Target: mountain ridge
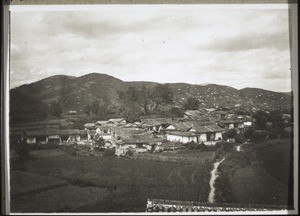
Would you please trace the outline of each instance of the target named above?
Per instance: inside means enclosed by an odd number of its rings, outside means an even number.
[[[118,96],[119,91],[126,91],[131,86],[140,88],[144,85],[148,88],[154,88],[161,83],[144,81],[123,81],[110,75],[93,72],[79,77],[63,75],[55,75],[30,84],[25,84],[10,90],[11,96],[11,109],[13,113],[21,113],[36,112],[32,104],[27,104],[31,101],[35,101],[38,104],[44,104],[48,107],[54,106],[58,106],[62,108],[63,112],[70,110],[75,110],[79,112],[84,112],[84,108],[95,101],[108,101],[116,106],[120,103]],[[290,109],[292,104],[292,94],[275,92],[258,88],[253,88],[247,87],[240,90],[229,86],[214,84],[201,85],[185,83],[166,83],[174,95],[175,106],[182,107],[188,97],[194,97],[200,102],[200,106],[205,108],[218,107],[231,107],[229,108],[240,107],[246,109],[263,109],[267,110],[278,109]],[[15,107],[19,105],[23,107]]]

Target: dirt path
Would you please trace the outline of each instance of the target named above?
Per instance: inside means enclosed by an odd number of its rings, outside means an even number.
[[[214,199],[216,187],[215,189],[214,185],[215,181],[219,175],[218,174],[218,167],[225,159],[224,157],[222,160],[215,163],[214,164],[214,168],[211,172],[211,178],[209,183],[210,185],[211,190],[210,191],[208,199],[208,202],[213,203],[215,202],[215,197]]]

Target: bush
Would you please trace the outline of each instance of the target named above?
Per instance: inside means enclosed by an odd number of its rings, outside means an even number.
[[[233,144],[228,142],[223,141],[221,142],[217,142],[215,146],[216,148],[221,149],[225,151],[230,151],[234,150],[234,148]]]
[[[115,148],[108,148],[104,150],[104,156],[111,156],[115,154]]]
[[[133,152],[130,148],[125,154],[126,156],[133,157]]]
[[[236,142],[239,143],[243,143],[247,140],[246,139],[243,134],[239,133],[241,134],[236,134],[235,139]]]
[[[264,131],[260,132],[256,132],[255,130],[255,132],[251,137],[251,139],[257,142],[262,141],[268,138],[268,132]]]
[[[230,138],[232,139],[233,137],[234,139],[237,133],[235,129],[230,129],[223,134],[223,139],[226,140]]]
[[[200,145],[195,143],[194,141],[190,141],[192,142],[188,142],[186,145],[187,148],[190,149],[199,149],[200,147]]]
[[[254,128],[252,127],[250,127],[246,129],[244,133],[244,135],[246,139],[250,139],[253,135],[255,132]]]

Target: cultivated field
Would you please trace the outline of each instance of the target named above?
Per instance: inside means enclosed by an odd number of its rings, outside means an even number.
[[[26,162],[24,171],[13,171],[12,176],[11,187],[15,190],[20,190],[21,192],[12,197],[12,212],[128,212],[144,212],[146,209],[146,204],[147,198],[154,198],[174,200],[197,201],[206,202],[209,194],[209,181],[212,164],[209,159],[204,162],[200,160],[206,157],[211,158],[214,152],[202,152],[198,151],[191,153],[189,150],[180,152],[180,157],[192,158],[199,158],[199,163],[188,164],[184,163],[175,163],[136,159],[118,158],[114,156],[80,157],[72,156],[60,151],[60,149],[44,149],[31,151],[32,159]],[[21,188],[27,188],[24,193]],[[20,181],[24,182],[18,186]]]
[[[290,163],[292,163],[291,151],[292,142],[288,139],[283,140],[270,140],[250,146],[244,146],[244,152],[235,152],[228,157],[226,159],[220,166],[221,176],[216,182],[218,190],[217,198],[219,202],[228,202],[260,204],[269,204],[289,206],[292,206],[293,189],[292,184],[293,175],[291,171]]]

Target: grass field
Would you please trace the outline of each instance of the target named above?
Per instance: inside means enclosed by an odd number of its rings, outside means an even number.
[[[219,192],[218,196],[218,200],[222,202],[234,202],[260,204],[273,204],[278,205],[291,206],[292,202],[291,198],[293,190],[291,180],[293,177],[291,174],[290,164],[292,161],[291,152],[290,150],[292,145],[291,140],[286,139],[284,140],[270,140],[256,144],[252,146],[245,146],[244,152],[236,152],[227,157],[225,161],[220,166],[221,176],[216,183]]]
[[[166,163],[162,162],[142,160],[134,160],[112,156],[106,157],[76,157],[59,152],[59,148],[51,150],[37,150],[31,153],[32,159],[26,162],[25,169],[26,174],[20,176],[16,175],[14,180],[10,183],[12,188],[17,188],[18,179],[31,178],[29,174],[48,178],[54,180],[67,182],[67,185],[50,189],[43,190],[40,186],[45,184],[44,180],[35,179],[34,188],[41,188],[38,192],[29,192],[25,195],[12,198],[12,212],[67,212],[71,210],[74,212],[145,212],[146,206],[147,198],[154,198],[175,200],[196,201],[206,202],[209,192],[209,181],[212,164],[208,162],[196,164]],[[197,157],[197,153],[181,152],[180,157]],[[201,158],[211,156],[211,153],[198,152],[198,157]],[[25,184],[30,184],[29,180],[24,180]],[[95,190],[92,194],[91,190]]]

